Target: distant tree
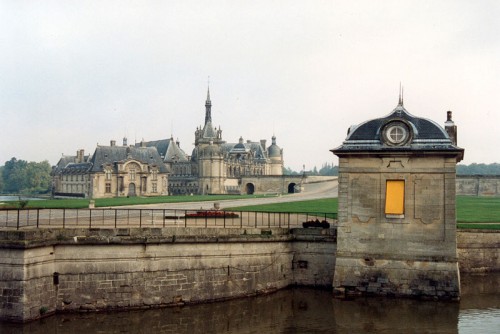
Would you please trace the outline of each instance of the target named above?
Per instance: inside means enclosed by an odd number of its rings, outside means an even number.
[[[332,162],[332,164],[324,163],[320,170],[319,171],[319,175],[326,176],[334,176],[338,175],[338,166],[334,166]]]
[[[28,163],[26,172],[27,182],[26,187],[27,185],[26,191],[30,193],[40,193],[47,192],[51,183],[51,176],[50,178],[51,167],[48,161],[45,160],[39,163],[33,162]]]
[[[458,175],[500,175],[500,164],[498,163],[486,164],[482,163],[476,164],[478,163],[473,163],[469,165],[460,165],[462,164],[457,165],[456,170]]]
[[[4,184],[3,179],[3,169],[5,168],[4,166],[0,166],[0,193],[3,193],[3,188]]]
[[[35,162],[28,162],[24,160],[17,160],[15,157],[5,163],[1,170],[2,187],[2,191],[6,193],[29,193],[44,192],[48,191],[50,185],[51,179],[50,175],[51,167],[48,161],[44,161],[39,163]]]
[[[301,173],[292,170],[290,167],[283,167],[283,175],[298,175]]]

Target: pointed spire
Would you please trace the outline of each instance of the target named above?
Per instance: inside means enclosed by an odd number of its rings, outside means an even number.
[[[211,114],[211,108],[212,104],[211,103],[210,97],[209,84],[208,86],[207,93],[207,97],[205,105],[206,109],[205,124],[212,121]]]
[[[398,106],[402,106],[404,105],[403,98],[403,88],[401,84],[401,83],[400,81],[400,86],[399,97]]]

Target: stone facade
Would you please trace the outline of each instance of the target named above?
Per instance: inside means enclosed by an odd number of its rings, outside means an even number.
[[[141,195],[145,196],[207,194],[248,194],[272,192],[279,193],[289,193],[299,191],[302,178],[298,176],[283,178],[283,151],[277,144],[274,134],[271,145],[266,146],[267,141],[263,139],[256,142],[249,140],[245,141],[240,137],[237,143],[228,143],[223,139],[221,128],[213,127],[211,111],[212,104],[208,90],[205,106],[205,124],[196,128],[195,135],[194,148],[190,156],[181,149],[179,142],[171,138],[152,141],[143,141],[137,144],[128,146],[126,137],[123,141],[123,146],[117,146],[113,139],[110,146],[98,146],[92,156],[85,156],[83,150],[78,150],[77,156],[63,156],[52,171],[54,195],[97,198]],[[126,166],[133,166],[139,178],[138,180],[130,180],[131,174]],[[252,182],[243,182],[242,178],[252,177]]]
[[[339,158],[339,174],[338,247],[333,286],[338,293],[385,295],[457,299],[460,293],[460,287],[456,247],[455,190],[455,164],[463,157],[463,150],[455,146],[447,132],[431,121],[415,117],[408,113],[400,100],[396,109],[386,117],[369,121],[352,127],[344,144],[333,151]]]

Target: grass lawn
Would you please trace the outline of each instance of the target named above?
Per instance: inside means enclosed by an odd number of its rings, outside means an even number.
[[[338,203],[338,198],[329,198],[325,199],[322,199],[303,201],[268,204],[249,206],[228,208],[228,210],[237,211],[256,211],[271,212],[314,213],[337,213]]]

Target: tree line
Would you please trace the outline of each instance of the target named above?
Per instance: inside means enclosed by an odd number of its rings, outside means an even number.
[[[41,194],[49,192],[51,184],[51,165],[47,160],[40,162],[30,162],[13,158],[0,167],[0,193],[17,194]]]
[[[312,170],[308,170],[299,172],[295,171],[288,167],[283,168],[283,174],[286,175],[303,175],[304,173],[308,176],[337,176],[338,174],[338,166],[336,166],[332,163],[324,163],[320,169],[318,169],[315,165]]]
[[[469,165],[460,164],[456,166],[457,175],[500,175],[500,163],[483,164],[485,163],[473,163]],[[316,166],[310,171],[305,171],[306,175],[337,176],[338,174],[338,166],[336,166],[332,163],[324,163],[320,169],[318,170]],[[291,170],[290,168],[284,168],[284,175],[302,175],[304,171],[299,172]]]

